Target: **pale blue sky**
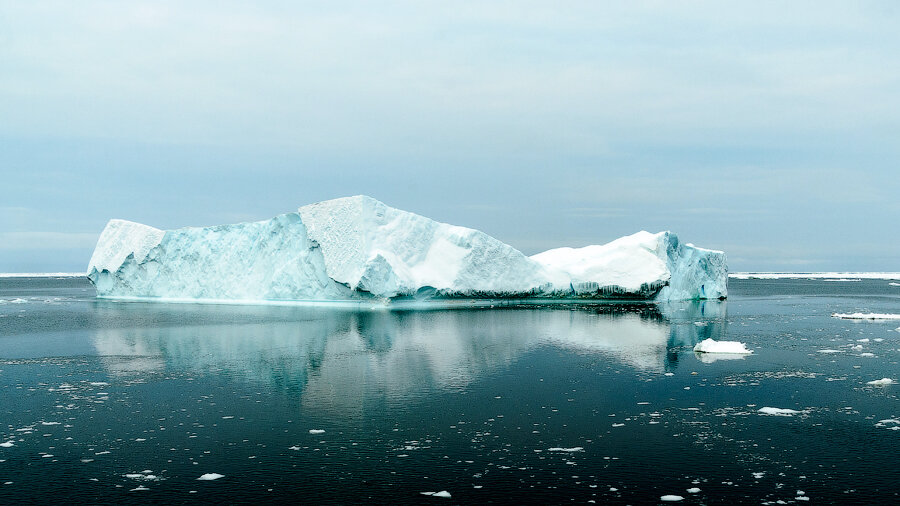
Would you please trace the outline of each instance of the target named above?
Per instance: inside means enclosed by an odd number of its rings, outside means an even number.
[[[600,243],[640,230],[675,230],[686,242],[727,251],[731,270],[900,270],[900,5],[895,2],[296,2],[24,2],[0,1],[0,271],[83,271],[106,220],[120,217],[164,228],[264,219],[314,201],[365,193],[394,206],[447,222],[478,228],[531,254],[551,247]]]

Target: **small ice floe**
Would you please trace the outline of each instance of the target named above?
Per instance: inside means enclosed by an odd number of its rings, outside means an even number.
[[[841,350],[829,349],[824,349],[820,350],[816,350],[820,353],[827,354],[831,354],[842,353],[842,351]]]
[[[448,491],[444,490],[445,491],[433,492],[420,492],[421,495],[431,496],[432,497],[451,498],[451,494]]]
[[[219,479],[224,477],[224,475],[216,473],[207,473],[202,475],[196,480],[205,481],[210,481]]]
[[[556,452],[579,452],[583,451],[583,447],[561,448],[563,447],[554,447],[552,448],[548,448],[547,451]]]
[[[13,441],[5,441],[7,442],[0,443],[0,447],[6,448],[10,448],[14,446],[15,446]]]
[[[664,495],[660,497],[660,501],[667,502],[676,502],[684,500],[684,496],[674,495]]]
[[[877,387],[882,387],[890,385],[895,383],[894,379],[888,378],[882,378],[882,379],[870,381],[865,384]]]
[[[799,411],[791,409],[786,408],[766,407],[762,407],[757,411],[761,414],[767,415],[782,416],[790,416],[803,413],[803,411]]]
[[[700,492],[701,490],[702,489],[695,487],[693,487],[686,490],[686,491],[691,494],[696,494]]]
[[[753,354],[752,350],[747,349],[745,344],[741,342],[731,341],[718,341],[708,338],[695,345],[693,351],[700,353],[733,354]]]
[[[864,352],[859,354],[860,357],[870,358],[871,357],[875,357],[875,354],[868,352]]]
[[[900,320],[900,314],[870,313],[858,313],[833,313],[832,317],[841,319],[864,320]]]
[[[128,490],[131,491],[147,491],[151,489],[141,485],[133,489]]]
[[[42,420],[41,425],[46,426],[60,425],[60,422],[51,422],[43,421]]]
[[[891,418],[893,419],[886,419],[878,421],[875,425],[875,427],[880,428],[886,428],[890,430],[900,430],[900,420]]]
[[[325,430],[319,429],[311,429],[307,432],[314,435],[321,434],[325,433]]]

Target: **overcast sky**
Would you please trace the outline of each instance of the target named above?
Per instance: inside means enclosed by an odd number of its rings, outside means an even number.
[[[83,271],[106,220],[119,217],[167,229],[265,219],[311,202],[365,193],[396,207],[455,224],[478,228],[530,254],[554,247],[602,243],[639,230],[674,230],[684,241],[726,251],[732,271],[900,270],[900,4],[893,2],[524,2],[260,2],[27,2],[0,0],[0,272]]]

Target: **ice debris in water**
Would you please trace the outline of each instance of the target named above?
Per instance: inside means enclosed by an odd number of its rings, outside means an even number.
[[[759,413],[768,415],[783,416],[790,416],[802,413],[801,411],[785,408],[767,407],[763,407],[758,410]]]
[[[558,452],[578,452],[583,451],[583,447],[561,448],[563,447],[554,447],[552,448],[548,448],[547,451]]]
[[[741,342],[731,341],[717,341],[711,338],[707,338],[694,346],[693,351],[700,353],[742,354],[753,354],[752,350],[747,349],[745,344]]]
[[[866,383],[869,385],[879,387],[890,385],[895,383],[894,379],[888,378],[882,378],[882,379],[870,381]]]
[[[686,490],[688,493],[695,494],[699,493],[701,490],[702,489],[695,487],[693,487]]]
[[[14,445],[13,441],[8,441],[6,442],[0,443],[0,447],[9,448],[14,446]]]
[[[311,429],[307,432],[314,435],[321,434],[325,433],[325,430],[321,429]]]
[[[664,495],[660,497],[660,501],[667,502],[675,502],[684,500],[684,496],[674,495]]]
[[[421,495],[431,496],[432,497],[451,498],[451,494],[448,491],[444,490],[445,491],[433,492],[420,492]]]
[[[833,313],[831,317],[843,319],[857,319],[880,320],[900,320],[900,314],[869,313]]]
[[[224,477],[224,475],[216,473],[207,473],[202,475],[196,480],[206,481],[210,481],[219,479]]]

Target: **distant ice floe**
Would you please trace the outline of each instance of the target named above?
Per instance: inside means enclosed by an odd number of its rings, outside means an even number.
[[[767,415],[782,416],[792,416],[797,414],[801,414],[804,412],[792,409],[771,407],[764,407],[757,410],[761,414]]]
[[[308,431],[310,435],[311,434],[316,435],[325,433],[326,431],[322,429],[311,429]]]
[[[862,320],[900,320],[900,314],[872,313],[858,313],[833,313],[832,317],[841,319]]]
[[[734,341],[717,341],[708,337],[694,346],[693,351],[698,353],[719,354],[738,354],[738,355],[753,354],[752,350],[747,349],[745,343]]]
[[[900,420],[892,418],[893,419],[885,419],[878,421],[875,425],[876,428],[886,428],[889,430],[900,430]]]
[[[819,279],[842,280],[877,279],[896,280],[900,280],[900,272],[803,272],[799,273],[781,272],[735,272],[728,275],[731,279]]]
[[[13,441],[9,441],[1,443],[0,442],[0,447],[6,448],[10,448],[14,446],[15,446]]]
[[[660,497],[660,501],[667,502],[676,502],[684,500],[684,496],[674,495],[664,495]]]
[[[547,451],[556,452],[578,452],[583,451],[583,447],[561,448],[563,447],[554,447],[552,448],[548,448]]]
[[[210,481],[219,479],[224,477],[224,475],[216,473],[207,473],[202,475],[196,480],[205,481]]]
[[[85,274],[81,272],[77,273],[54,272],[52,273],[0,273],[0,278],[19,278],[50,277],[85,277]]]
[[[881,387],[891,385],[897,382],[890,378],[882,378],[882,379],[870,381],[865,384],[877,387]]]

